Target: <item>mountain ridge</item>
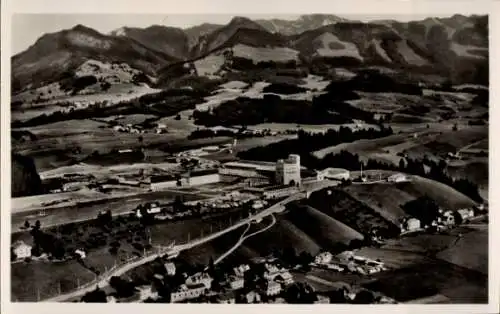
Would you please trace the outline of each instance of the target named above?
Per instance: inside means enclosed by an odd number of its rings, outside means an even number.
[[[487,84],[488,64],[488,15],[457,15],[447,18],[427,18],[419,21],[401,22],[390,20],[382,20],[365,23],[324,14],[301,15],[297,20],[254,20],[244,17],[234,17],[225,26],[206,23],[185,29],[156,25],[145,28],[122,27],[106,35],[83,25],[53,33],[45,34],[26,50],[12,57],[12,75],[14,91],[31,88],[58,81],[66,72],[71,72],[90,58],[105,62],[123,62],[153,77],[161,75],[160,71],[171,64],[186,62],[208,56],[221,49],[239,45],[268,49],[277,46],[295,50],[301,55],[302,65],[307,67],[313,62],[325,63],[329,66],[360,66],[382,65],[390,68],[401,69],[423,68],[444,76],[457,83],[476,83]],[[262,54],[259,49],[253,49],[252,53]]]

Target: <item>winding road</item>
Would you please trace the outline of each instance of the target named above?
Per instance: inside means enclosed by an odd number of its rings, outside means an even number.
[[[248,235],[245,234],[250,230],[251,224],[248,224],[248,226],[245,231],[244,231],[235,245],[217,259],[214,263],[215,264],[216,264],[220,262],[232,253],[247,239],[260,233],[264,232],[274,226],[276,222],[276,217],[272,214],[271,213],[272,221],[268,226],[267,226],[255,232]]]

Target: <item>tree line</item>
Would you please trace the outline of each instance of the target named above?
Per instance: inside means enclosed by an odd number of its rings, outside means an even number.
[[[285,158],[292,153],[299,154],[305,159],[304,164],[309,166],[314,169],[319,169],[320,165],[320,161],[311,159],[310,153],[323,148],[340,144],[351,142],[362,139],[374,139],[389,136],[393,134],[392,128],[381,125],[379,131],[373,128],[357,130],[353,130],[349,127],[342,126],[337,130],[333,129],[329,129],[324,133],[316,133],[300,130],[297,135],[296,139],[285,140],[267,145],[253,148],[249,150],[238,153],[239,158],[253,160],[276,161],[278,159]]]

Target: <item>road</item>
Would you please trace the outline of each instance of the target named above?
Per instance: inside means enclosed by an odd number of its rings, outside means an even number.
[[[152,261],[157,258],[166,255],[176,255],[185,250],[187,250],[210,241],[227,233],[237,229],[256,220],[262,219],[267,216],[284,211],[286,204],[306,197],[311,193],[329,186],[333,186],[338,185],[338,182],[332,181],[322,181],[320,182],[312,183],[305,187],[299,192],[273,205],[257,214],[251,216],[223,230],[214,233],[203,238],[195,239],[188,243],[179,245],[163,250],[159,252],[142,258],[123,265],[109,272],[100,278],[98,282],[84,285],[77,290],[44,300],[43,302],[61,302],[81,296],[95,289],[96,285],[100,287],[107,286],[110,278],[114,276],[119,276],[132,269]]]
[[[232,247],[226,252],[217,259],[214,263],[215,264],[219,263],[233,252],[247,239],[260,233],[264,232],[274,226],[276,222],[276,217],[272,214],[271,213],[272,221],[268,226],[267,226],[255,232],[248,235],[246,235],[250,228],[251,224],[248,224],[248,225],[247,229],[243,232],[236,244]]]

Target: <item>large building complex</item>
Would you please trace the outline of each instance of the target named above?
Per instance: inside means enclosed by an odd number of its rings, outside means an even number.
[[[277,161],[276,166],[276,170],[275,177],[276,183],[283,185],[300,185],[301,181],[301,175],[300,156],[298,155],[292,154],[286,159],[281,159]]]
[[[151,177],[151,181],[150,186],[151,190],[156,191],[176,187],[195,186],[214,183],[220,182],[220,177],[218,169],[207,169],[205,170],[198,170],[187,173],[176,175],[167,175],[155,176]]]

